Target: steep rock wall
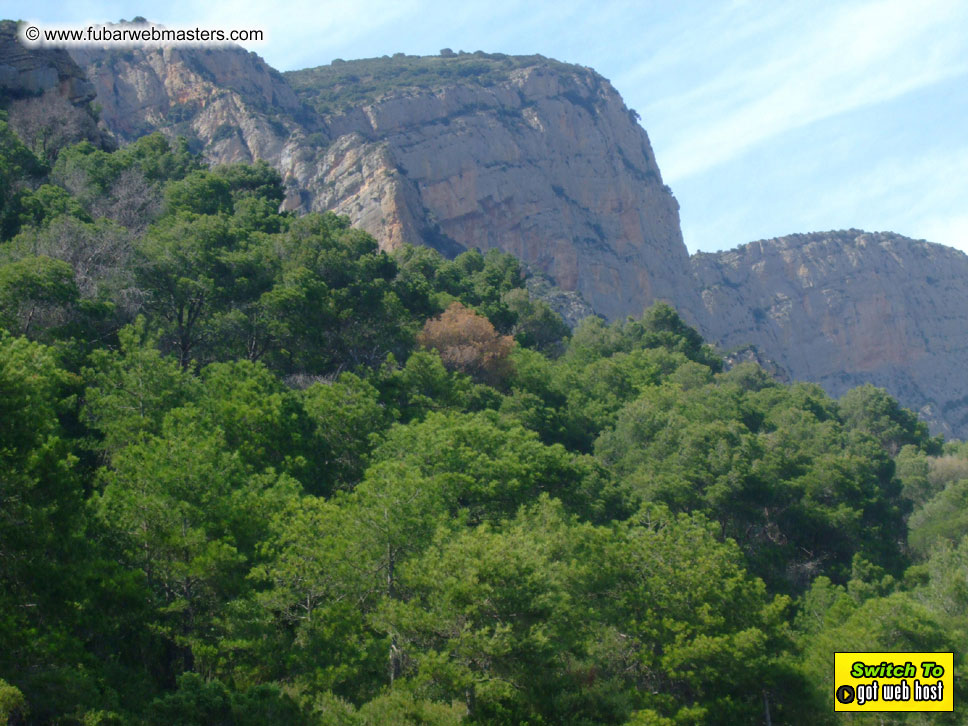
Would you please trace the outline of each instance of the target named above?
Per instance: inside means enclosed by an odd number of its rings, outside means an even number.
[[[12,98],[37,96],[49,91],[55,91],[79,107],[95,99],[95,90],[83,71],[62,48],[26,48],[17,39],[17,23],[4,19],[0,24],[0,93]]]
[[[968,271],[968,256],[954,249],[893,234],[846,231],[797,235],[750,243],[728,252],[693,255],[692,262],[702,296],[704,334],[727,349],[752,344],[797,379],[817,382],[835,396],[866,381],[882,387],[927,419],[935,430],[963,437],[968,429]]]
[[[512,71],[508,80],[490,87],[458,86],[394,96],[328,120],[333,135],[354,134],[382,141],[397,169],[413,184],[428,217],[441,233],[464,247],[498,248],[512,253],[552,278],[565,290],[576,290],[600,313],[612,319],[638,313],[655,299],[676,300],[691,312],[695,303],[689,299],[688,257],[680,235],[677,203],[663,183],[647,137],[609,83],[591,71],[572,67],[565,71],[536,65]]]
[[[71,52],[95,83],[104,123],[125,140],[152,130],[191,134],[214,163],[265,159],[282,172],[288,188],[287,209],[345,213],[389,250],[404,242],[430,244],[450,254],[472,247],[510,251],[565,289],[577,291],[600,313],[611,319],[638,314],[656,299],[676,301],[690,319],[699,304],[692,291],[687,252],[680,234],[677,203],[663,182],[646,134],[609,83],[589,69],[534,58],[479,84],[472,76],[426,88],[400,87],[329,114],[312,109],[313,89],[302,88],[299,99],[283,78],[254,55],[238,49],[161,49],[131,50],[84,49]],[[500,65],[484,62],[489,74]]]

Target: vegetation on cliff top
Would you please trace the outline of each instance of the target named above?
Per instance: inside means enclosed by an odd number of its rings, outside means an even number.
[[[472,84],[488,87],[506,81],[513,70],[539,65],[573,71],[574,66],[537,55],[513,56],[498,53],[490,54],[479,51],[472,53],[445,51],[439,56],[412,56],[399,53],[393,56],[349,61],[334,60],[331,64],[308,69],[287,72],[283,75],[296,93],[323,115],[330,115],[356,106],[374,102],[392,92],[407,90],[431,91],[459,83],[463,85]]]

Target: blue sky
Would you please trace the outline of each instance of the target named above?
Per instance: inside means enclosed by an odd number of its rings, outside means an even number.
[[[469,0],[462,5],[437,1],[385,0],[268,2],[264,0],[131,2],[41,0],[22,7],[28,18],[47,24],[84,23],[142,16],[168,25],[264,29],[268,40],[248,46],[280,71],[391,53],[434,54],[443,49],[543,55],[592,67],[611,81],[648,130],[663,176],[679,200],[685,242],[691,251],[725,249],[752,240],[792,233],[853,227],[899,233],[968,249],[968,4],[962,0],[884,0],[824,2],[679,1]]]

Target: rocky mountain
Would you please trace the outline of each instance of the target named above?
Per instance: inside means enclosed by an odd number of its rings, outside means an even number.
[[[794,236],[752,243],[732,251],[688,257],[679,228],[678,205],[663,181],[646,133],[610,83],[592,70],[540,57],[442,51],[437,57],[396,56],[346,62],[281,74],[242,48],[71,49],[83,75],[62,51],[46,51],[43,62],[5,41],[0,56],[0,82],[57,84],[67,96],[96,96],[103,123],[122,143],[154,130],[185,135],[214,163],[265,159],[284,175],[289,210],[335,210],[374,235],[387,250],[406,242],[432,245],[450,255],[467,248],[501,248],[520,257],[537,273],[531,291],[552,298],[573,324],[591,309],[611,320],[638,313],[655,299],[669,300],[733,361],[756,360],[778,375],[819,382],[835,395],[866,381],[882,386],[944,433],[968,437],[968,382],[963,374],[968,344],[963,309],[968,290],[968,258],[952,249],[894,235],[850,231]]]
[[[885,388],[916,411],[938,431],[962,437],[968,432],[968,261],[966,254],[944,246],[891,234],[849,231],[803,234],[750,243],[725,253],[693,255],[692,263],[701,291],[704,313],[703,327],[708,335],[726,349],[751,344],[771,357],[795,379],[817,382],[835,396],[866,381]]]
[[[428,59],[404,56],[347,62],[281,75],[242,49],[71,50],[95,85],[104,123],[124,140],[155,129],[191,135],[214,163],[264,159],[282,172],[289,188],[288,208],[299,210],[336,210],[391,249],[405,242],[429,244],[446,252],[497,247],[514,254],[565,289],[579,292],[597,312],[611,318],[638,313],[655,298],[675,299],[692,311],[697,305],[679,225],[677,203],[662,179],[646,133],[608,81],[589,69],[534,57],[450,53]]]

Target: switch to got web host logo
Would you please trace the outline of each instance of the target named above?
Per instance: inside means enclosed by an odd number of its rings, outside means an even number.
[[[834,703],[836,711],[953,711],[953,653],[898,653],[848,652],[835,654],[835,684]]]

